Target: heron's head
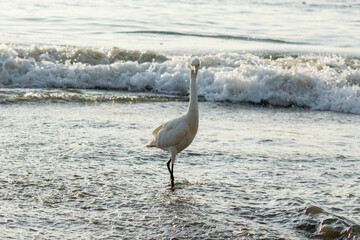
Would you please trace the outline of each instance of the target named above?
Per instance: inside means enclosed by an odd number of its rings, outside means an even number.
[[[195,58],[194,60],[193,58],[191,65],[191,69],[195,71],[193,72],[197,72],[200,66],[200,63],[199,59]]]

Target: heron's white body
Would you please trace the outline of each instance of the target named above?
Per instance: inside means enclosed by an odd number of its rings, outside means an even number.
[[[177,154],[179,153],[190,145],[195,137],[198,129],[199,119],[198,105],[198,101],[196,83],[196,79],[197,73],[199,66],[199,60],[195,59],[192,64],[190,80],[190,97],[188,111],[183,115],[179,117],[166,122],[154,129],[152,133],[152,137],[146,146],[159,148],[170,153],[171,155],[171,161],[173,166]]]

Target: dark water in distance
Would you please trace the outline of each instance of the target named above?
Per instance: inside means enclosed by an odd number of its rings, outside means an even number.
[[[321,52],[359,54],[358,42],[360,42],[358,31],[360,27],[360,3],[355,0],[348,0],[285,1],[281,0],[249,1],[207,1],[203,0],[195,1],[176,1],[162,0],[157,2],[145,1],[120,1],[103,0],[90,2],[82,0],[74,2],[57,0],[49,2],[34,0],[25,1],[15,0],[1,3],[0,16],[0,42],[20,44],[44,44],[107,48],[116,46],[128,49],[161,51],[166,50],[179,53],[199,51],[210,52],[251,50],[300,51]]]

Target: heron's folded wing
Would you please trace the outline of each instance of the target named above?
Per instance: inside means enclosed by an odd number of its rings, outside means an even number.
[[[160,146],[165,147],[175,146],[179,144],[186,136],[188,132],[188,129],[187,124],[181,121],[173,121],[177,123],[176,124],[172,124],[166,125],[161,130],[157,136],[159,140]]]
[[[155,128],[152,132],[152,135],[155,135],[162,129],[163,125],[158,126],[156,129]]]

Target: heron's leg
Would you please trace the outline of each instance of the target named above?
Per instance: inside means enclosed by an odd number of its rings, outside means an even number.
[[[174,161],[172,161],[172,170],[171,183],[172,187],[174,187],[174,178],[173,174],[174,166]]]
[[[173,167],[174,165],[172,161],[172,169],[170,169],[170,167],[171,157],[170,159],[167,163],[167,166],[170,174],[171,184],[173,188],[174,186],[174,180],[173,171]]]
[[[171,155],[171,157],[168,163],[167,163],[170,174],[171,182],[171,187],[174,188],[174,177],[173,173],[174,169],[174,163],[176,158],[177,150],[175,147],[171,147],[170,146],[169,151]],[[170,162],[172,163],[172,167],[170,171]]]
[[[172,172],[170,168],[171,157],[170,159],[167,163],[167,165],[170,175],[172,175]]]

